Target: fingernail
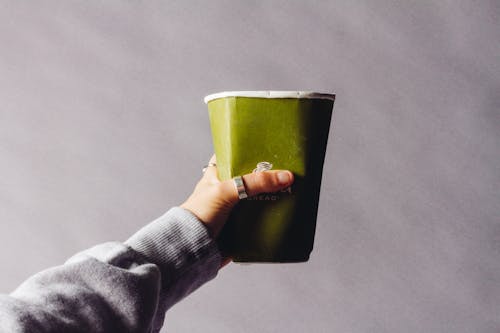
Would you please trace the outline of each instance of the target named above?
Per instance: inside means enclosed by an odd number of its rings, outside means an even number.
[[[289,183],[291,178],[289,173],[287,172],[281,171],[283,172],[278,172],[277,176],[278,180],[278,181],[281,185],[285,185]]]

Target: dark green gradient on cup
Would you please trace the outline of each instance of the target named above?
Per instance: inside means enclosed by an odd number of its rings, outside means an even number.
[[[218,239],[219,248],[225,253],[232,256],[235,262],[302,262],[308,260],[313,246],[323,166],[333,106],[333,99],[307,98],[269,98],[229,96],[208,101],[209,116],[219,176],[221,180],[230,179],[235,176],[250,173],[256,168],[257,163],[265,161],[272,163],[274,169],[288,169],[295,174],[295,182],[290,189],[276,193],[263,194],[252,198],[241,200],[232,213]]]

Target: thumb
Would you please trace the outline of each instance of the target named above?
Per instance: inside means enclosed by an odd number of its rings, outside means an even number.
[[[292,172],[285,170],[275,170],[271,171],[265,171],[252,173],[242,176],[246,191],[249,197],[262,193],[269,193],[276,192],[289,186],[293,183],[294,177]],[[239,201],[238,195],[234,185],[233,180],[228,180],[221,183],[225,189],[224,192],[228,194],[229,200],[235,202]]]

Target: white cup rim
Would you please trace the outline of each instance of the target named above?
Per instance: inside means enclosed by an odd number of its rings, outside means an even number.
[[[204,98],[204,102],[207,103],[216,99],[228,97],[240,97],[263,98],[287,98],[310,99],[324,99],[335,100],[335,95],[333,94],[315,92],[311,91],[226,91],[208,95]]]

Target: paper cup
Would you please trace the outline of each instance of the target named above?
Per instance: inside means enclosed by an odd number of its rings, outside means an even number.
[[[233,257],[234,262],[302,262],[308,260],[313,247],[323,166],[335,95],[310,92],[284,91],[239,91],[218,93],[204,97],[208,107],[214,148],[217,159],[217,169],[220,180],[227,180],[239,175],[270,169],[286,169],[294,172],[295,182],[290,188],[276,193],[268,193],[241,200],[235,208],[217,240],[221,251]]]

